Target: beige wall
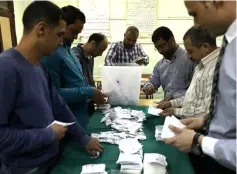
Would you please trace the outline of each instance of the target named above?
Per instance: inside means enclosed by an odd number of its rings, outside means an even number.
[[[157,0],[157,12],[158,16],[157,21],[157,27],[162,26],[166,26],[170,28],[173,32],[175,36],[177,42],[184,48],[182,38],[184,34],[193,24],[193,20],[190,16],[189,18],[186,8],[185,8],[183,0]],[[110,0],[110,34],[112,39],[111,42],[113,41],[122,40],[126,27],[126,0]],[[150,64],[142,69],[144,74],[152,73],[154,65],[156,64],[158,60],[163,57],[155,50],[150,38],[146,42],[142,41],[140,42],[143,48],[150,58]],[[15,9],[16,23],[17,28],[16,30],[18,43],[22,34],[22,16],[23,12],[26,7],[31,1],[14,1]],[[80,8],[79,0],[50,0],[55,3],[60,7],[67,5],[72,5]],[[108,50],[108,48],[102,56],[95,59],[95,64],[94,75],[100,75],[100,66],[104,64],[104,59]],[[76,46],[80,42],[85,42],[81,40],[78,40],[74,42],[73,46]],[[218,45],[220,45],[221,41],[219,38]]]
[[[10,22],[9,18],[4,17],[0,17],[1,30],[2,34],[3,45],[3,49],[5,50],[12,47],[12,40],[11,35]]]

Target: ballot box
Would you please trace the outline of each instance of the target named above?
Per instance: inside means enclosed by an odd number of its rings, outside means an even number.
[[[101,68],[102,88],[102,92],[108,96],[108,103],[112,105],[138,105],[139,101],[140,90],[141,80],[142,71],[142,67],[138,66],[103,66]]]

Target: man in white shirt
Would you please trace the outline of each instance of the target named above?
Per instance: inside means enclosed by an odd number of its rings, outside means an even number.
[[[216,43],[216,38],[213,38],[207,31],[202,29],[199,27],[191,27],[185,34],[183,38],[184,42],[185,49],[187,50],[189,58],[198,63],[195,69],[193,77],[190,85],[185,95],[185,96],[168,101],[164,101],[158,104],[158,108],[163,109],[162,115],[166,116],[170,115],[174,115],[181,118],[184,117],[196,116],[200,114],[208,112],[210,107],[212,86],[213,79],[215,67],[219,56],[220,48],[217,48]]]
[[[190,129],[180,129],[170,125],[170,129],[179,135],[165,140],[166,143],[174,145],[182,151],[189,152],[195,149],[195,153],[198,150],[203,152],[203,156],[198,159],[194,165],[196,173],[221,174],[232,174],[236,173],[236,1],[184,1],[190,15],[194,17],[195,24],[197,24],[206,29],[214,36],[224,35],[223,43],[215,70],[210,110],[209,115],[205,114],[196,118],[191,118],[181,121]],[[205,136],[195,132],[194,130],[200,129],[205,126],[208,133]]]

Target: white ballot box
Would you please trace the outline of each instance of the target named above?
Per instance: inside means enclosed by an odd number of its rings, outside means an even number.
[[[138,105],[139,101],[140,90],[141,80],[142,71],[142,67],[136,66],[104,66],[101,68],[102,86],[102,92],[108,96],[108,103],[112,105]]]

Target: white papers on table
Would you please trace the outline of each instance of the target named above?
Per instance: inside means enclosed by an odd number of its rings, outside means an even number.
[[[181,129],[185,127],[186,126],[182,124],[181,121],[174,116],[169,117],[168,115],[165,119],[164,125],[163,128],[161,135],[161,137],[162,139],[171,138],[177,135],[171,130],[170,131],[169,125],[172,125]]]
[[[75,122],[66,123],[58,121],[54,120],[56,121],[53,121],[49,126],[48,124],[47,128],[54,124],[60,125],[64,127],[67,127],[71,125],[75,124]]]
[[[144,174],[158,174],[156,173],[162,174],[166,174],[167,170],[166,172],[166,166],[168,165],[166,161],[166,157],[160,154],[156,153],[145,153],[144,156]]]
[[[121,140],[119,143],[120,154],[117,162],[115,163],[120,164],[121,164],[121,171],[128,173],[127,172],[135,171],[135,173],[140,173],[143,167],[142,165],[143,153],[142,146],[138,141],[137,139],[123,139],[125,140]]]
[[[106,174],[107,172],[105,170],[105,164],[87,164],[89,165],[85,165],[82,167],[82,171],[81,174]]]
[[[163,125],[157,125],[155,128],[155,135],[156,141],[164,140],[161,138],[162,131],[163,129]]]
[[[160,114],[163,110],[155,107],[154,106],[150,106],[148,109],[148,113],[152,115],[159,116]]]

